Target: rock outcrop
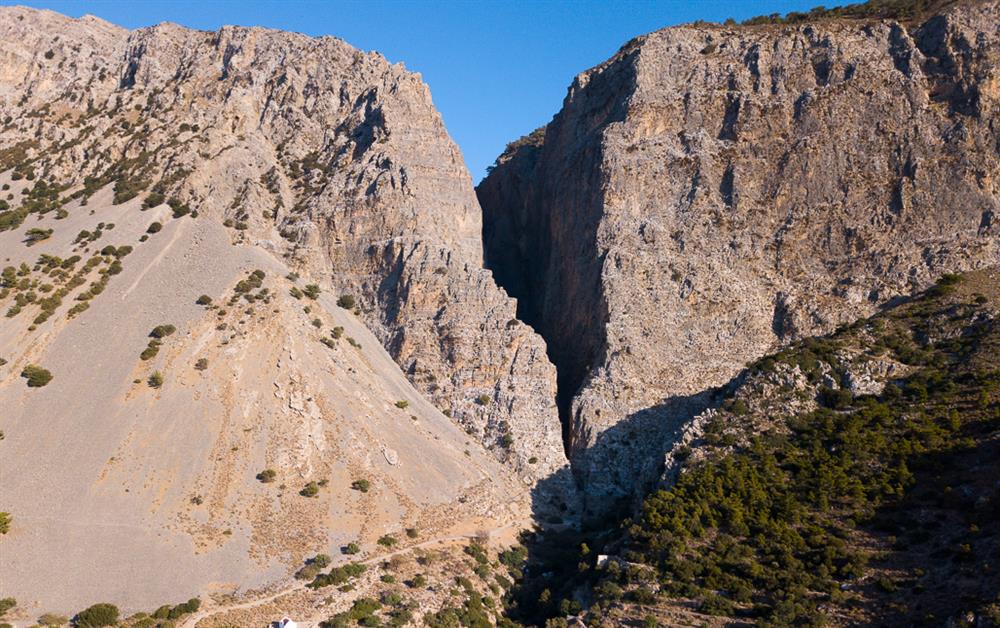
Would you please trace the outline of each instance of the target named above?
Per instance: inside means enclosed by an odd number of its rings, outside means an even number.
[[[665,29],[632,41],[610,60],[576,77],[560,111],[546,127],[510,146],[477,190],[484,213],[485,260],[503,286],[518,299],[521,316],[544,336],[559,373],[559,398],[575,475],[585,485],[590,512],[598,512],[659,477],[663,452],[684,421],[711,405],[711,390],[732,380],[746,363],[791,340],[828,331],[929,284],[943,272],[977,268],[1000,262],[997,225],[1000,130],[1000,2],[962,2],[917,25],[891,21],[825,20],[793,26],[689,26]]]
[[[129,613],[189,599],[287,589],[313,604],[314,624],[351,599],[289,583],[306,558],[320,553],[333,556],[331,569],[350,560],[373,560],[380,552],[525,525],[563,485],[537,483],[567,466],[555,403],[556,378],[541,337],[516,319],[515,305],[483,267],[479,208],[461,154],[449,138],[421,77],[339,41],[254,28],[199,32],[168,24],[130,32],[98,20],[16,8],[0,8],[0,408],[0,512],[5,513],[0,577],[3,593],[19,599],[18,624],[48,611],[69,615],[98,601],[113,602]],[[448,587],[434,585],[419,602],[421,609],[438,609]],[[381,582],[374,576],[350,595],[370,595]],[[34,384],[22,373],[46,373]]]
[[[1,171],[18,165],[48,184],[87,197],[102,186],[114,184],[117,203],[142,194],[229,226],[234,242],[261,246],[324,289],[353,296],[359,313],[414,384],[474,437],[531,483],[566,464],[555,405],[555,375],[540,337],[516,321],[515,306],[482,267],[480,211],[460,152],[448,136],[421,78],[375,53],[363,53],[332,37],[317,38],[256,28],[225,27],[217,32],[199,32],[168,24],[130,32],[90,17],[75,21],[49,12],[7,7],[0,14],[0,119],[4,120]]]

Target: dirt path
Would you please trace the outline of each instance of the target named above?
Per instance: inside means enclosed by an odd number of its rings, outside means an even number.
[[[457,534],[434,538],[387,553],[374,556],[358,562],[365,565],[370,565],[390,559],[395,556],[432,546],[471,540],[485,532],[488,536],[492,537],[530,525],[530,521],[519,521],[473,533]],[[195,628],[200,621],[222,613],[249,609],[267,604],[286,596],[306,589],[307,581],[298,581],[292,585],[267,596],[238,603],[200,610],[186,619],[180,624],[178,628]],[[307,626],[312,624],[299,621],[299,626]]]

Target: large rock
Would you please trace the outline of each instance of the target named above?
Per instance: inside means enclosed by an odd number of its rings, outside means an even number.
[[[477,191],[484,211],[486,263],[520,304],[521,316],[544,336],[559,373],[561,411],[568,424],[573,471],[586,486],[590,511],[598,511],[658,477],[663,451],[684,421],[711,402],[708,391],[731,380],[747,362],[794,338],[825,332],[928,284],[943,272],[982,267],[999,261],[997,195],[1000,86],[1000,3],[962,3],[919,25],[872,21],[823,21],[797,26],[687,26],[662,30],[629,42],[611,59],[575,78],[562,109],[547,127],[510,146]]]
[[[331,37],[318,38],[257,28],[226,27],[216,32],[200,32],[169,24],[129,32],[91,17],[74,20],[49,12],[7,7],[0,11],[0,118],[5,121],[1,150],[21,146],[28,159],[4,152],[0,171],[29,160],[37,177],[72,190],[90,178],[85,197],[103,184],[114,183],[121,201],[131,193],[155,191],[197,210],[200,220],[225,221],[234,243],[258,244],[325,289],[355,296],[361,316],[412,381],[459,424],[531,483],[566,464],[555,405],[555,375],[540,337],[516,321],[515,304],[482,268],[481,215],[462,156],[448,135],[420,76]]]

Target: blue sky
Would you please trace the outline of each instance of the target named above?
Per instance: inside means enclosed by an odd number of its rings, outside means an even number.
[[[601,2],[595,0],[499,2],[475,1],[372,1],[126,0],[0,0],[0,4],[21,4],[50,9],[76,17],[89,13],[131,29],[168,21],[199,29],[215,29],[224,24],[256,25],[317,35],[334,35],[363,50],[377,50],[393,62],[403,62],[408,69],[421,72],[453,138],[461,147],[474,181],[478,181],[507,143],[548,122],[559,108],[574,75],[605,60],[629,39],[665,26],[701,19],[719,21],[731,16],[739,20],[754,15],[807,9],[818,4],[834,6],[845,2],[814,0],[680,0]]]

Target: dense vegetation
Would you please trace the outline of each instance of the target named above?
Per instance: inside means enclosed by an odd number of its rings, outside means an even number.
[[[777,13],[763,16],[758,16],[744,21],[743,25],[780,24],[795,24],[824,19],[892,19],[904,21],[914,21],[941,9],[949,4],[953,4],[956,0],[868,0],[867,2],[850,4],[831,8],[818,6],[806,12],[791,12],[783,16]]]
[[[779,389],[768,394],[806,401],[802,410],[781,415],[759,398],[761,387],[737,386],[697,443],[702,455],[692,457],[672,488],[648,495],[635,518],[622,522],[614,532],[595,530],[579,535],[551,535],[530,545],[529,574],[549,573],[521,578],[511,600],[511,616],[533,622],[572,613],[582,590],[593,599],[590,618],[608,617],[641,619],[666,607],[754,621],[766,625],[819,625],[825,623],[939,624],[971,612],[987,625],[1000,625],[1000,577],[991,564],[1000,553],[1000,442],[1000,331],[991,299],[976,290],[996,294],[995,275],[977,275],[967,281],[950,274],[914,301],[820,339],[811,339],[752,366],[746,378],[759,382],[789,368],[808,376],[804,390]],[[868,360],[890,360],[901,367],[879,395],[853,395],[847,386],[848,372]],[[596,564],[597,553],[612,555],[603,565]]]

